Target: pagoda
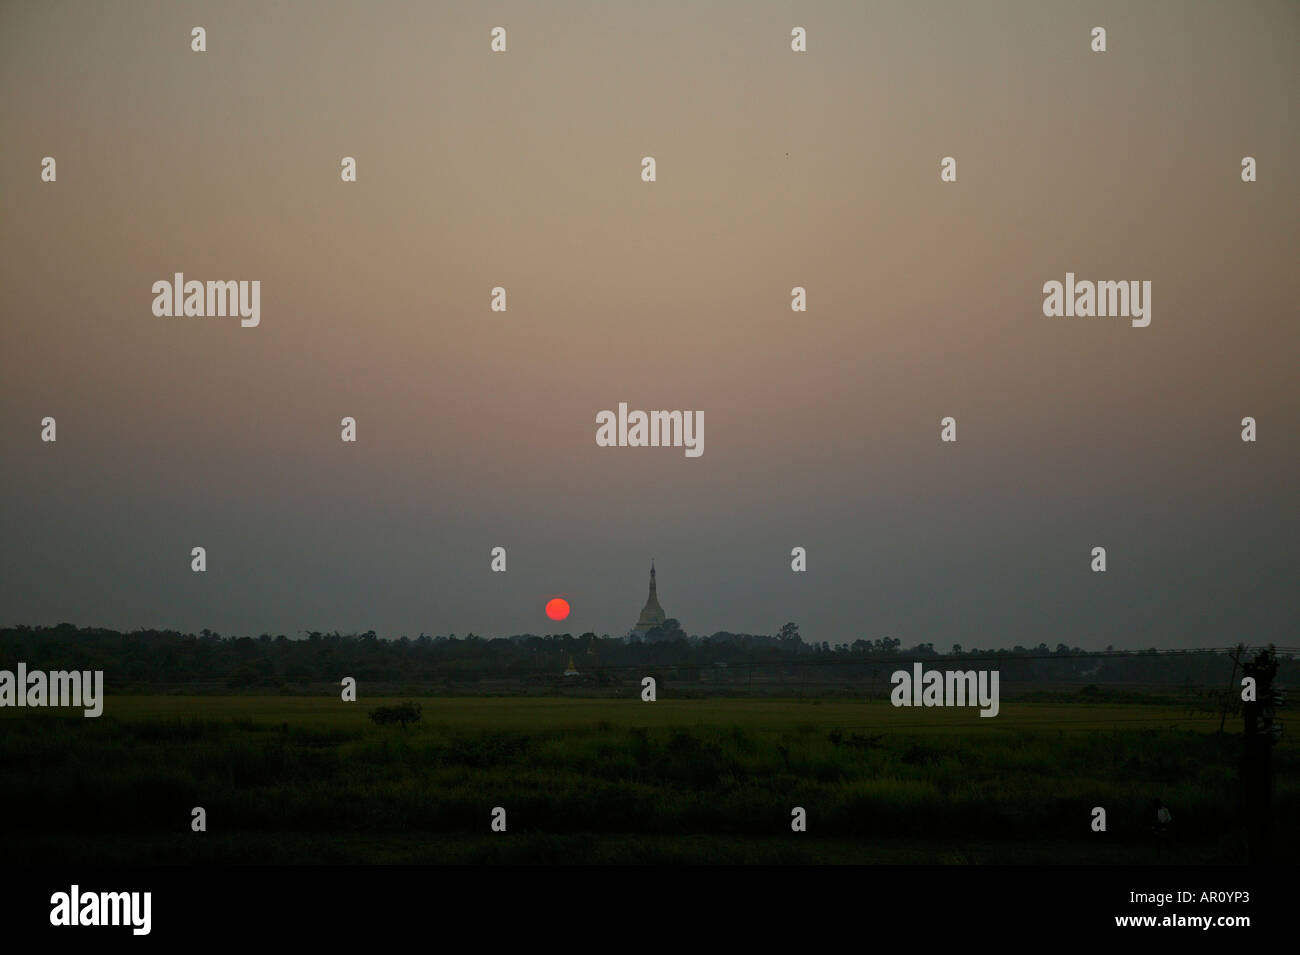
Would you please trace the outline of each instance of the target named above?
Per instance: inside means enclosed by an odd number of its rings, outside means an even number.
[[[650,574],[648,599],[641,612],[637,623],[631,632],[636,637],[644,637],[649,630],[663,625],[667,618],[657,598],[656,572],[652,558]]]

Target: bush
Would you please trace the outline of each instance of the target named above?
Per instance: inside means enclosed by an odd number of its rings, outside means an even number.
[[[392,706],[381,706],[370,712],[369,717],[379,725],[385,725],[399,723],[404,729],[408,723],[418,722],[421,718],[421,707],[418,703],[406,702]]]

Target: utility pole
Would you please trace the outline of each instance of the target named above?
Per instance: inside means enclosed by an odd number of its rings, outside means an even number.
[[[1245,650],[1244,644],[1239,643],[1233,652],[1233,667],[1223,705],[1219,733],[1223,734],[1227,710],[1237,688],[1236,677],[1240,654]]]
[[[1275,701],[1272,681],[1278,669],[1275,649],[1271,645],[1242,666],[1243,677],[1255,680],[1254,700],[1243,700],[1244,730],[1243,781],[1246,801],[1249,863],[1258,865],[1270,863],[1273,837],[1272,828],[1272,778],[1271,749],[1281,727],[1274,725]]]

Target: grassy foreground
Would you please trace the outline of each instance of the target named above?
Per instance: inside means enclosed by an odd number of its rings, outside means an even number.
[[[896,709],[885,703],[754,700],[424,698],[422,722],[405,729],[371,723],[369,710],[396,700],[236,696],[115,696],[99,720],[66,711],[0,709],[0,813],[8,855],[16,862],[188,863],[201,862],[676,862],[1233,863],[1245,860],[1239,778],[1240,734],[1218,735],[1218,719],[1166,706],[1005,703],[998,718],[981,719],[974,709]],[[1278,856],[1295,850],[1298,799],[1296,746],[1285,739],[1275,751]],[[1146,831],[1149,803],[1157,796],[1172,809],[1175,824],[1167,835]],[[1108,832],[1094,834],[1089,825],[1092,806],[1106,807]],[[207,810],[208,832],[190,832],[191,808]],[[508,832],[490,832],[491,810],[506,808]],[[807,810],[808,832],[791,832],[791,808]]]

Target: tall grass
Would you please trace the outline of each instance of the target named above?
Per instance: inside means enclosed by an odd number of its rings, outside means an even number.
[[[870,861],[899,856],[909,861],[1032,861],[1048,848],[1058,861],[1240,861],[1243,856],[1238,762],[1241,738],[1176,727],[1127,726],[1071,732],[1055,720],[1035,731],[1027,720],[992,733],[979,724],[942,733],[807,720],[807,706],[767,702],[759,720],[742,706],[729,722],[725,707],[644,726],[595,708],[587,721],[546,723],[517,701],[496,701],[480,721],[434,719],[405,728],[376,726],[341,704],[290,721],[274,706],[244,710],[202,718],[152,706],[146,713],[86,720],[42,711],[0,719],[0,814],[6,844],[16,857],[40,861],[562,861],[747,861]],[[1295,851],[1300,803],[1295,746],[1277,747],[1278,853]],[[1157,797],[1175,814],[1172,832],[1158,839],[1149,832],[1148,808]],[[508,834],[492,837],[487,824],[492,806],[507,807]],[[190,810],[197,805],[207,810],[209,833],[190,832]],[[1093,806],[1107,809],[1108,833],[1092,833],[1089,824]],[[807,809],[808,833],[790,833],[792,807]]]

